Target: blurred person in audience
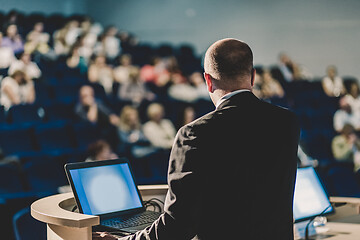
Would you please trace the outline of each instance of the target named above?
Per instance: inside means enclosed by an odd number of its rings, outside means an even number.
[[[37,79],[41,77],[41,71],[38,66],[35,62],[31,61],[31,56],[29,53],[25,52],[24,52],[20,55],[20,59],[18,60],[13,61],[11,65],[10,64],[9,72],[8,70],[9,75],[13,74],[15,71],[20,70],[24,72],[26,76],[29,80]]]
[[[150,63],[143,66],[140,70],[140,78],[144,81],[148,83],[150,83],[158,87],[163,87],[169,83],[170,81],[170,74],[161,58],[159,57],[153,57]]]
[[[190,102],[195,102],[198,98],[198,92],[196,88],[190,84],[187,80],[182,74],[178,73],[172,73],[171,76],[171,85],[168,90],[168,95],[172,98],[177,100],[192,103]]]
[[[172,147],[176,132],[175,128],[170,120],[164,118],[164,108],[161,104],[157,103],[153,103],[148,106],[147,112],[149,121],[145,123],[143,128],[145,136],[149,139],[150,143],[155,147],[165,149],[169,149]]]
[[[120,140],[119,152],[125,152],[129,151],[133,157],[142,157],[155,151],[153,147],[149,146],[150,144],[149,140],[145,136],[143,132],[143,127],[140,121],[139,114],[137,109],[131,106],[124,106],[121,111],[119,121],[118,128],[118,132]]]
[[[340,135],[335,136],[332,141],[332,149],[333,155],[335,159],[336,160],[340,162],[350,163],[351,165],[354,164],[355,170],[359,169],[360,165],[360,151],[359,153],[360,145],[360,141],[356,134],[354,129],[352,125],[346,123],[342,130]]]
[[[17,70],[9,76],[5,78],[1,81],[1,90],[0,99],[1,105],[5,106],[5,110],[8,110],[11,106],[19,104],[32,104],[35,100],[35,90],[34,86],[33,81],[27,79],[24,72],[20,70]]]
[[[353,113],[352,108],[348,102],[348,98],[341,98],[339,102],[340,108],[335,113],[333,118],[333,122],[334,128],[339,134],[347,123],[353,126],[356,130],[356,131],[360,131],[360,116],[357,115]]]
[[[57,55],[68,55],[72,47],[75,43],[78,37],[81,33],[81,29],[79,27],[79,22],[75,20],[69,20],[64,26],[64,27],[54,32],[54,50]]]
[[[14,55],[13,50],[8,46],[4,46],[2,45],[3,35],[1,31],[0,34],[0,75],[6,75],[7,71],[11,64],[16,59]]]
[[[356,79],[352,80],[350,80],[345,82],[345,86],[347,93],[343,98],[347,100],[345,101],[350,105],[352,110],[352,114],[358,117],[360,117],[360,92],[359,85]]]
[[[106,59],[104,55],[99,55],[95,56],[94,61],[90,64],[88,72],[88,77],[89,81],[94,83],[98,83],[103,86],[106,93],[106,94],[110,95],[112,93],[113,81],[114,83],[113,69],[106,63]]]
[[[262,89],[263,81],[262,76],[257,72],[259,71],[256,71],[254,80],[254,84],[252,90],[253,91],[254,95],[260,99],[264,98],[263,97]]]
[[[117,154],[112,151],[111,147],[107,141],[103,140],[99,140],[89,145],[88,150],[88,155],[89,155],[85,161],[88,162],[106,160],[112,159],[116,159],[118,158]]]
[[[100,38],[100,42],[97,43],[95,47],[95,53],[97,54],[101,54],[105,55],[107,59],[113,60],[120,54],[121,48],[120,44],[120,40],[118,36],[118,29],[114,26],[110,26],[105,30],[103,34]]]
[[[145,84],[140,78],[139,74],[139,70],[137,68],[133,68],[130,73],[129,77],[129,81],[122,84],[121,85],[118,91],[118,95],[119,99],[131,101],[134,106],[139,106],[144,100],[151,101],[155,99],[155,95],[150,91],[147,88]]]
[[[303,66],[300,65],[296,63],[285,53],[280,53],[279,56],[279,64],[278,66],[282,76],[282,79],[286,82],[290,82],[300,80],[311,80],[313,77],[311,73]]]
[[[79,45],[74,45],[71,49],[69,54],[66,59],[66,67],[70,69],[78,69],[79,73],[84,75],[88,73],[88,68],[85,60],[79,53]]]
[[[50,48],[48,44],[50,37],[48,33],[44,32],[43,33],[44,27],[44,23],[42,22],[36,22],[34,26],[32,31],[29,32],[26,38],[26,42],[24,48],[27,53],[31,54],[35,52],[42,54],[46,54],[49,52]]]
[[[1,47],[2,46],[6,47],[10,47],[13,51],[14,54],[17,54],[23,51],[24,49],[24,45],[21,37],[18,33],[18,30],[17,25],[13,24],[11,24],[7,26],[6,30],[6,34],[3,38]]]
[[[179,118],[176,124],[176,129],[180,129],[183,126],[190,123],[194,120],[195,120],[196,116],[196,112],[193,106],[189,105],[187,106],[185,106],[182,110],[180,115],[179,113]]]
[[[80,88],[79,93],[79,101],[75,108],[75,112],[79,117],[81,119],[95,124],[95,123],[101,126],[105,126],[110,124],[117,125],[119,121],[119,118],[99,100],[95,99],[93,87],[86,85]]]
[[[131,79],[130,75],[136,70],[139,71],[137,66],[132,65],[132,59],[131,55],[127,54],[124,54],[119,57],[119,59],[120,65],[115,68],[114,69],[114,77],[115,81],[121,84],[124,83],[129,82]]]
[[[189,77],[189,82],[195,87],[197,94],[197,99],[202,99],[206,100],[211,101],[210,97],[207,91],[206,84],[202,74],[200,72],[196,71],[197,72],[193,72]]]
[[[327,96],[332,97],[338,97],[344,94],[345,94],[345,90],[342,78],[337,75],[337,68],[334,66],[332,65],[327,67],[326,72],[327,75],[322,79],[322,86],[324,91]]]
[[[269,70],[264,70],[262,76],[262,87],[261,85],[262,97],[265,99],[271,99],[269,98],[277,97],[282,98],[284,95],[285,94],[283,89],[281,85],[277,80],[273,78]]]

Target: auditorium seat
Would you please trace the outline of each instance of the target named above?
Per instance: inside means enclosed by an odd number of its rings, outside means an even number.
[[[54,103],[56,104],[51,104],[45,107],[44,106],[45,114],[45,119],[47,122],[60,121],[62,120],[67,121],[71,121],[76,119],[74,112],[74,104],[58,103]]]
[[[12,220],[15,237],[16,240],[46,240],[47,238],[46,228],[46,224],[36,220],[31,216],[29,207],[27,207],[15,213]]]
[[[25,156],[30,156],[34,154],[36,149],[35,142],[34,128],[26,126],[10,125],[2,125],[0,128],[0,145],[5,155],[16,155],[20,157]]]
[[[52,192],[55,194],[57,191],[58,187],[68,184],[66,178],[64,170],[62,163],[58,157],[53,157],[49,156],[47,157],[40,157],[31,161],[26,162],[23,167],[25,176],[29,186],[30,191],[37,192]]]
[[[0,194],[4,194],[11,193],[21,192],[25,190],[25,185],[24,187],[23,181],[20,170],[20,164],[15,162],[11,162],[9,163],[0,163]]]
[[[356,179],[355,175],[351,166],[343,166],[343,164],[338,164],[338,166],[335,166],[329,169],[327,173],[327,185],[329,189],[328,188],[330,196],[352,197],[360,197],[360,186]]]
[[[74,152],[75,144],[68,125],[66,122],[60,121],[56,121],[58,122],[53,122],[41,125],[42,126],[36,126],[35,131],[35,135],[39,149],[43,154],[58,155]]]
[[[82,151],[86,151],[89,145],[90,144],[100,139],[100,131],[97,126],[90,123],[84,122],[79,122],[72,125],[72,131],[74,132],[76,143],[78,150]]]
[[[12,106],[9,110],[7,118],[8,122],[12,124],[22,124],[29,125],[33,124],[42,123],[43,121],[44,113],[44,109],[40,106],[36,104],[25,104],[21,105],[18,105]]]

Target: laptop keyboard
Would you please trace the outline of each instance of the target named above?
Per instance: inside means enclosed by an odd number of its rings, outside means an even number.
[[[108,226],[110,227],[119,229],[133,227],[150,223],[154,222],[159,216],[161,214],[158,212],[147,211],[134,215],[133,215],[128,218],[115,218],[102,221],[102,225]]]

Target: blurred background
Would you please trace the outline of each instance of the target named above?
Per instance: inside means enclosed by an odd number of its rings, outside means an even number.
[[[202,75],[202,58],[207,48],[215,41],[227,37],[238,38],[248,43],[253,50],[255,67],[257,71],[253,93],[261,99],[294,111],[299,119],[302,131],[299,147],[299,166],[315,166],[331,196],[360,197],[360,141],[358,137],[360,129],[360,93],[358,79],[360,75],[360,50],[357,46],[360,35],[360,2],[356,0],[248,1],[240,0],[208,1],[142,0],[66,0],[62,1],[48,0],[22,0],[6,1],[0,0],[0,85],[0,215],[4,239],[21,239],[24,232],[33,239],[44,239],[44,226],[34,221],[30,228],[29,206],[36,199],[69,190],[63,168],[64,163],[100,160],[126,156],[130,161],[138,184],[165,184],[168,158],[176,132],[180,127],[213,110]],[[22,227],[38,231],[26,232]]]

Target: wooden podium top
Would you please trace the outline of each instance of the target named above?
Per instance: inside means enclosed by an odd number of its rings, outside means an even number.
[[[43,198],[36,201],[31,205],[31,215],[36,219],[43,222],[52,224],[57,225],[71,227],[79,228],[88,227],[99,225],[100,221],[100,217],[91,215],[82,214],[71,211],[75,204],[73,193],[69,192],[70,193],[59,194]]]

